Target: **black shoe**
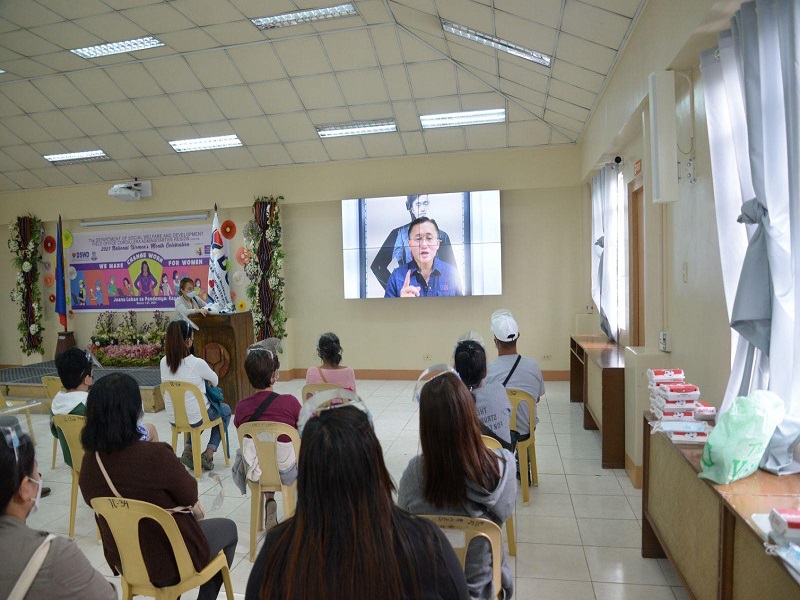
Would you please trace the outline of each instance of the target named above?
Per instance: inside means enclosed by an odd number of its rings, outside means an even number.
[[[51,488],[47,487],[43,487],[42,490],[41,497],[43,498],[49,496],[51,493]]]

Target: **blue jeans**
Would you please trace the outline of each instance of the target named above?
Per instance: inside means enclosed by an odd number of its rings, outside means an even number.
[[[222,416],[223,425],[227,436],[228,425],[230,421],[232,412],[230,406],[224,403],[221,404],[222,414],[220,414],[213,405],[209,407],[207,411],[210,420],[212,421]],[[219,427],[215,426],[211,431],[210,439],[207,448],[215,452],[219,445],[221,438]],[[191,436],[187,436],[185,447],[191,449]],[[198,427],[203,424],[202,420],[190,425],[193,427]]]

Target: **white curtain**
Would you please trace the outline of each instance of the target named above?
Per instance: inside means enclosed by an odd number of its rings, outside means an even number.
[[[800,281],[800,117],[798,102],[800,95],[800,27],[800,1],[760,0],[743,4],[732,20],[731,32],[721,33],[717,53],[703,53],[702,61],[718,223],[726,298],[733,328],[741,335],[721,413],[728,409],[734,397],[756,389],[770,389],[784,400],[787,415],[777,430],[762,460],[762,467],[778,474],[800,473],[800,463],[792,456],[800,436],[800,327],[796,281]],[[740,212],[739,221],[745,224],[749,245],[741,256],[741,235],[731,231],[732,209],[738,203]],[[737,263],[741,267],[734,293],[735,269]]]
[[[620,239],[617,222],[617,216],[619,197],[618,168],[616,164],[610,164],[603,167],[592,180],[592,298],[599,311],[601,322],[601,328],[611,341],[616,341],[619,327],[618,312],[618,246]]]

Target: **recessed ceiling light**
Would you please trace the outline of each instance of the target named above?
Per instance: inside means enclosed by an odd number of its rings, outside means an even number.
[[[441,21],[443,29],[448,32],[519,57],[547,67],[551,66],[551,57],[547,55],[488,34],[476,31],[465,26],[443,19]]]
[[[283,14],[252,19],[251,20],[256,26],[263,30],[301,24],[342,17],[355,16],[358,14],[352,2],[335,6],[297,11]]]
[[[55,165],[65,165],[101,161],[111,159],[101,150],[91,150],[71,153],[48,155],[44,155],[43,157]]]
[[[70,50],[73,53],[87,59],[122,53],[133,52],[150,48],[164,46],[164,43],[152,36],[130,40],[115,42],[88,47]]]
[[[357,121],[346,123],[321,127],[317,127],[318,135],[322,138],[326,138],[346,136],[393,132],[397,131],[396,122],[390,119],[366,121]]]
[[[169,141],[169,144],[178,152],[185,152],[236,147],[242,146],[242,143],[236,135],[221,136]]]
[[[505,120],[505,109],[490,109],[484,110],[425,115],[420,116],[421,125],[423,129],[428,129],[444,127],[474,125],[502,122]]]

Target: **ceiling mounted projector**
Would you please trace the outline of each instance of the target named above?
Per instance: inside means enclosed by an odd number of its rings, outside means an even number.
[[[152,186],[151,181],[139,181],[135,181],[122,183],[113,185],[108,191],[108,195],[122,201],[135,201],[152,196]]]

